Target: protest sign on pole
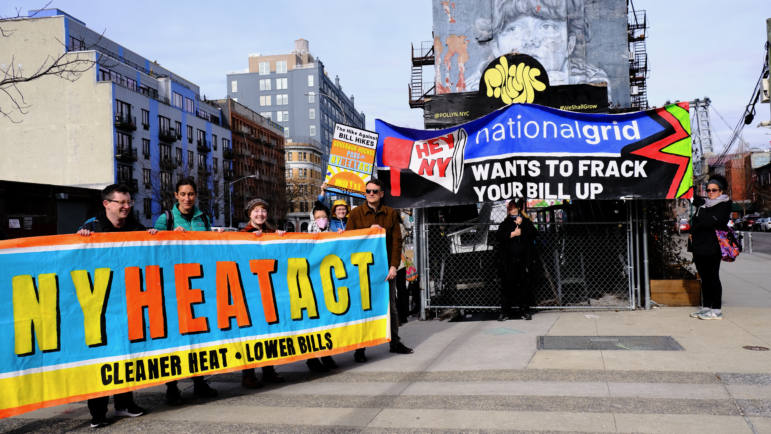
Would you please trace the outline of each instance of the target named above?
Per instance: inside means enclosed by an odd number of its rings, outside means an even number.
[[[417,130],[399,127],[377,120],[376,127],[379,137],[377,152],[378,177],[385,182],[386,203],[395,208],[463,205],[517,198],[556,200],[637,198],[641,199],[692,198],[691,144],[688,103],[684,102],[652,110],[618,115],[578,113],[527,104],[513,104],[471,122],[441,130]]]
[[[197,375],[207,375],[337,354],[389,341],[387,262],[384,230],[368,229],[343,233],[264,235],[162,232],[152,236],[144,232],[40,237],[0,241],[0,288],[0,412],[0,419],[40,408],[148,387]]]
[[[366,184],[371,177],[374,165],[375,151],[378,141],[378,135],[372,132],[336,123],[325,180],[328,192],[340,193],[356,197],[363,198]]]

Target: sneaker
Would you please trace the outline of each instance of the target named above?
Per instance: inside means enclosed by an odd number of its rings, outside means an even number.
[[[717,314],[710,310],[709,312],[702,314],[698,314],[698,318],[702,320],[722,320],[722,313],[717,313]]]
[[[91,428],[100,428],[108,426],[110,424],[109,423],[104,416],[100,418],[93,418],[91,422]]]
[[[201,380],[202,381],[195,381],[194,384],[193,394],[198,396],[207,398],[216,397],[218,394],[217,390],[213,388],[205,381]]]
[[[331,356],[326,356],[321,358],[321,363],[322,361],[323,365],[330,369],[336,369],[339,367],[338,366]]]
[[[255,389],[260,388],[264,385],[260,382],[253,373],[246,375],[242,376],[241,385],[248,389]]]
[[[167,386],[166,397],[166,404],[170,406],[175,406],[183,404],[183,402],[180,391],[176,385],[172,386]]]
[[[140,407],[135,404],[133,404],[124,409],[118,409],[116,408],[114,412],[115,416],[128,417],[137,417],[143,415],[146,410]]]
[[[354,353],[354,358],[355,362],[360,363],[366,363],[367,359],[365,353],[363,349],[357,349]]]
[[[690,317],[694,318],[698,318],[699,316],[700,315],[705,314],[710,311],[712,310],[708,308],[704,308],[696,312],[691,313],[690,316]]]
[[[318,358],[314,358],[306,361],[306,363],[310,371],[321,373],[325,373],[330,371],[330,369],[323,364],[322,363]]]
[[[414,351],[406,346],[400,342],[390,348],[390,352],[394,353],[403,354],[412,354]]]

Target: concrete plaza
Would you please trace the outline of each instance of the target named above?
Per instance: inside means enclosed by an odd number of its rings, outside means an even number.
[[[483,432],[498,433],[771,433],[771,351],[749,351],[744,346],[771,347],[771,255],[743,253],[735,263],[722,265],[721,274],[724,290],[724,321],[702,321],[688,317],[693,308],[662,307],[651,311],[593,312],[599,318],[586,318],[587,312],[546,312],[535,315],[532,321],[484,322],[411,321],[399,330],[404,342],[416,351],[411,355],[389,354],[387,344],[367,350],[367,364],[356,364],[350,354],[335,357],[341,368],[328,374],[310,373],[302,362],[278,367],[288,382],[251,391],[240,386],[240,374],[222,374],[208,378],[220,394],[212,400],[193,397],[191,381],[180,382],[186,403],[178,408],[164,405],[164,386],[134,392],[137,402],[150,410],[147,415],[133,419],[108,416],[114,423],[99,432],[150,432],[407,433]],[[685,351],[537,351],[537,336],[632,336],[671,336]],[[0,421],[0,433],[88,431],[90,418],[85,403],[75,403],[29,413]]]

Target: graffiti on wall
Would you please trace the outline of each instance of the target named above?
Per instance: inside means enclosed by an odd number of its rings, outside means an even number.
[[[487,65],[496,58],[511,53],[525,54],[533,57],[543,65],[553,86],[572,84],[607,83],[609,100],[627,105],[629,101],[626,7],[624,0],[603,0],[588,2],[581,0],[457,0],[453,2],[434,0],[434,21],[435,85],[438,94],[477,91]]]

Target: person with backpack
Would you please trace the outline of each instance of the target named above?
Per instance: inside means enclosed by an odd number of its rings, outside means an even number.
[[[702,282],[702,293],[703,305],[698,311],[691,313],[691,317],[703,320],[722,320],[722,285],[720,281],[719,270],[722,260],[722,251],[715,231],[729,231],[727,226],[729,221],[732,207],[732,201],[724,192],[727,186],[727,180],[722,175],[712,175],[707,184],[707,198],[694,194],[693,206],[697,208],[692,218],[690,233],[691,249],[694,263]]]
[[[286,232],[281,230],[277,230],[267,222],[269,207],[268,203],[261,199],[257,198],[249,202],[245,208],[245,214],[249,221],[247,224],[240,232],[253,232],[258,238],[264,233],[275,233],[282,237]],[[262,383],[257,379],[254,368],[242,369],[242,386],[249,389],[254,389],[262,387]],[[274,366],[262,366],[263,375],[262,380],[272,383],[284,383],[286,380],[280,375],[276,371]]]
[[[175,197],[178,201],[171,210],[164,213],[156,220],[154,228],[160,231],[177,231],[181,232],[196,231],[211,231],[211,222],[208,215],[203,212],[195,205],[197,193],[197,187],[193,178],[187,177],[180,179],[175,186]],[[193,393],[198,396],[205,397],[214,397],[218,394],[216,389],[211,388],[202,376],[191,377],[194,383]],[[177,381],[167,382],[166,400],[168,405],[179,405],[183,403]]]
[[[84,237],[88,237],[93,233],[108,233],[142,231],[148,230],[142,224],[135,219],[131,211],[134,202],[131,198],[130,191],[126,186],[114,184],[103,189],[101,194],[105,211],[98,213],[96,217],[90,219],[78,230],[77,234]],[[146,410],[135,404],[132,391],[114,394],[115,416],[121,416],[136,417],[144,414]],[[106,418],[109,400],[109,396],[88,399],[87,403],[92,419],[91,428],[101,428],[109,424]],[[152,228],[148,231],[152,235],[157,233],[157,229]]]
[[[497,254],[497,263],[501,284],[501,312],[497,321],[505,321],[509,319],[520,319],[531,320],[532,316],[529,311],[532,304],[532,278],[536,267],[537,255],[535,251],[535,242],[538,232],[530,219],[524,212],[524,199],[520,198],[509,201],[507,205],[507,216],[499,226],[496,235],[499,246]],[[517,306],[517,310],[512,312],[511,308],[513,304]]]

